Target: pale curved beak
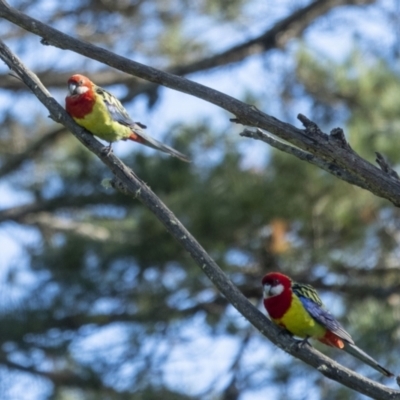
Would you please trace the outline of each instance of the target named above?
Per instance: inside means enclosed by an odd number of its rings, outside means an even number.
[[[76,94],[76,90],[78,86],[77,84],[73,83],[69,83],[68,86],[69,91],[71,95]]]
[[[266,284],[266,285],[263,286],[263,297],[266,298],[267,298],[271,296],[271,285]]]

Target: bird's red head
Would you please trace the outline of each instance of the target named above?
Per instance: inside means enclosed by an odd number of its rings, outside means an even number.
[[[71,96],[78,95],[80,95],[92,89],[93,85],[93,84],[88,78],[84,76],[79,74],[75,74],[68,79],[68,88]]]
[[[272,272],[265,275],[262,280],[263,290],[263,295],[264,299],[279,295],[286,291],[288,291],[291,287],[292,282],[290,278],[285,275],[278,272]]]

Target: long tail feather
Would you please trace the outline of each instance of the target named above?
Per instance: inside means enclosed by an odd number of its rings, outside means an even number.
[[[192,161],[188,157],[176,150],[171,147],[160,142],[148,135],[145,131],[135,124],[136,125],[132,126],[133,133],[129,139],[136,141],[155,149],[171,155],[183,161],[188,162]]]
[[[343,350],[357,358],[370,366],[384,375],[388,377],[390,377],[394,376],[393,373],[392,373],[383,367],[376,361],[362,350],[355,345],[345,341],[343,341],[344,345],[345,345],[343,349]]]

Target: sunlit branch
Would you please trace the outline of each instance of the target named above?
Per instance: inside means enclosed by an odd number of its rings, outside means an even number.
[[[254,131],[246,129],[239,135],[246,137],[262,141],[281,151],[288,153],[303,161],[305,161],[318,167],[332,174],[341,179],[358,186],[362,186],[362,181],[352,174],[347,173],[347,171],[333,162],[328,162],[316,155],[307,152],[276,139],[266,132],[263,132],[260,128]]]

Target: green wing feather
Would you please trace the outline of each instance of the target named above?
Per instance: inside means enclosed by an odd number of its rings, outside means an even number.
[[[317,292],[311,285],[298,283],[297,284],[296,282],[292,284],[292,290],[297,296],[306,298],[311,300],[319,306],[324,307],[323,303],[319,296]]]

